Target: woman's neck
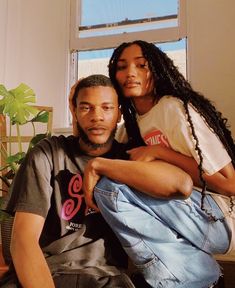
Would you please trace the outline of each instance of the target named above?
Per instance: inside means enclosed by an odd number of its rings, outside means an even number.
[[[156,98],[155,98],[152,96],[145,96],[141,97],[134,97],[133,96],[132,101],[137,113],[140,115],[142,115],[146,113],[151,110],[151,109],[157,102]]]

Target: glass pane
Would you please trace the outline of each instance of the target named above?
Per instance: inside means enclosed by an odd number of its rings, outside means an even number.
[[[177,66],[179,70],[182,74],[183,74],[186,79],[187,77],[187,62],[186,43],[186,39],[182,39],[182,40],[175,42],[164,43],[160,44],[156,44],[162,51],[166,52],[168,56],[172,59],[176,67]]]
[[[108,63],[114,49],[107,49],[105,50],[98,50],[92,51],[76,52],[74,53],[78,53],[78,78],[85,77],[89,75],[98,73],[99,74],[103,74],[108,76]],[[182,74],[186,77],[186,40],[184,39],[180,41],[156,44],[162,50],[167,53],[170,58],[174,61],[174,64],[178,67]]]
[[[127,0],[81,0],[81,26],[79,27],[80,37],[87,37],[123,33],[153,29],[165,27],[174,27],[178,25],[177,17],[178,11],[178,0]]]
[[[103,74],[107,76],[108,76],[108,63],[113,51],[113,49],[107,49],[103,50],[97,50],[89,51],[75,52],[78,53],[78,79],[82,77],[84,77],[88,76],[92,74]]]

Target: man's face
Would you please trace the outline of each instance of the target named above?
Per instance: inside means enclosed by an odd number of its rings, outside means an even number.
[[[120,119],[120,113],[118,103],[118,97],[113,87],[109,87],[97,86],[95,87],[83,88],[79,91],[77,99],[76,115],[78,126],[79,133],[80,137],[80,144],[82,148],[86,150],[101,148],[110,147],[112,143],[116,129],[117,123]]]

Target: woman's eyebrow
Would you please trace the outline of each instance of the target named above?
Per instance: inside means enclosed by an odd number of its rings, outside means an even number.
[[[133,60],[144,59],[146,60],[144,56],[137,56],[133,58],[135,59]],[[117,62],[122,61],[122,62],[127,61],[125,58],[119,58]]]

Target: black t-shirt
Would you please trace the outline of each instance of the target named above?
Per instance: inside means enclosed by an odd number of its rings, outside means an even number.
[[[120,245],[115,235],[106,223],[101,215],[86,207],[82,190],[82,174],[84,166],[91,157],[84,155],[80,149],[77,138],[72,136],[67,137],[61,136],[57,137],[53,137],[43,140],[28,153],[25,160],[21,165],[11,187],[10,197],[4,204],[6,211],[13,214],[17,211],[30,212],[41,216],[45,218],[45,224],[40,239],[40,244],[52,273],[83,273],[82,271],[99,275],[117,275],[121,272],[116,267],[127,268],[127,257]],[[114,141],[113,146],[109,153],[101,157],[127,159],[124,145]]]

